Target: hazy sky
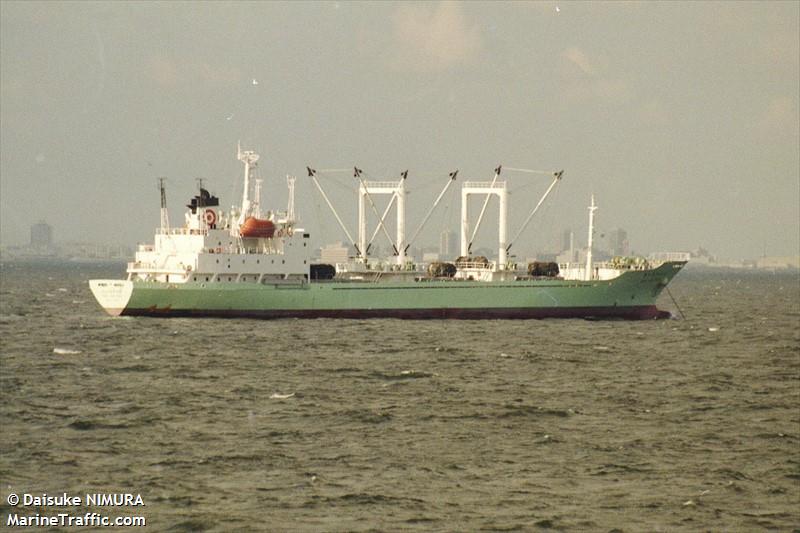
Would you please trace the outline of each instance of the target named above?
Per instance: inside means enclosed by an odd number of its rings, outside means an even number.
[[[728,258],[800,254],[800,53],[800,2],[536,3],[352,3],[2,2],[0,10],[0,242],[5,245],[28,242],[30,224],[43,218],[55,226],[57,241],[86,240],[129,244],[150,239],[159,219],[155,177],[167,175],[171,219],[178,222],[198,176],[229,206],[242,168],[235,158],[236,140],[261,153],[266,205],[285,205],[284,175],[298,175],[298,211],[305,224],[325,240],[343,239],[311,190],[304,167],[343,168],[357,164],[372,178],[391,177],[409,168],[410,218],[420,218],[453,169],[460,169],[459,178],[490,179],[495,166],[566,170],[556,196],[520,244],[520,248],[549,249],[562,228],[574,227],[584,240],[588,195],[596,193],[600,228],[625,227],[634,250],[687,250],[702,246]],[[547,177],[509,174],[512,185],[512,224],[518,224],[547,185]],[[432,243],[445,223],[458,221],[457,204],[433,217],[426,239]],[[328,187],[341,206],[356,203],[337,182]],[[352,232],[355,209],[344,209]],[[487,229],[480,245],[493,244]]]

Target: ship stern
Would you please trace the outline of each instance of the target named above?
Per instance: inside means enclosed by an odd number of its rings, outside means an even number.
[[[133,290],[133,282],[125,280],[90,280],[89,283],[92,293],[97,301],[110,316],[118,316],[122,314],[130,300]]]

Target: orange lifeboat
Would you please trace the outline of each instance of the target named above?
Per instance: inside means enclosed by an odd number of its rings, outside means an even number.
[[[258,219],[254,217],[247,217],[240,229],[240,236],[244,238],[272,238],[275,231],[275,226],[273,222],[269,220]]]

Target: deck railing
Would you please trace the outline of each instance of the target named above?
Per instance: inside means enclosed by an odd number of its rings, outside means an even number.
[[[158,235],[206,235],[209,231],[201,229],[175,228],[156,228],[155,233]]]

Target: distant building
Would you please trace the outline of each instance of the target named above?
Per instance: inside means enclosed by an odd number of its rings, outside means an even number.
[[[44,221],[41,221],[31,226],[30,235],[30,247],[38,249],[47,249],[53,246],[53,231],[51,226]]]
[[[630,254],[630,248],[627,231],[621,228],[610,230],[607,235],[608,250],[611,256],[626,256]]]
[[[560,263],[572,263],[578,261],[578,254],[579,250],[576,248],[575,243],[574,232],[570,229],[566,229],[561,233],[560,252],[556,257],[556,261]]]
[[[530,263],[535,261],[544,262],[558,262],[557,254],[544,252],[537,252],[534,257],[526,257],[526,263]]]
[[[556,256],[556,261],[559,263],[573,263],[578,262],[578,256],[579,258],[578,250],[568,250],[570,249],[564,251]]]
[[[84,242],[68,242],[61,245],[61,256],[65,258],[87,260],[125,260],[133,256],[133,251],[129,246],[104,244]]]
[[[486,247],[483,247],[472,250],[471,254],[473,257],[482,256],[490,259],[496,255],[498,249],[493,249]]]
[[[336,243],[323,246],[320,250],[320,256],[323,263],[333,264],[340,263],[344,263],[348,262],[349,256],[349,250],[341,241]]]
[[[777,269],[796,269],[800,268],[800,256],[767,256],[759,258],[756,262],[756,268]]]
[[[713,255],[709,253],[709,251],[702,247],[700,247],[691,253],[691,261],[694,266],[699,265],[705,265],[712,266],[717,263],[717,258]]]
[[[574,232],[570,228],[566,228],[568,229],[563,230],[561,237],[561,241],[559,250],[562,252],[574,250]]]
[[[691,252],[652,252],[648,258],[653,261],[689,261],[692,256]]]
[[[456,241],[456,236],[454,232],[447,230],[441,232],[440,236],[439,255],[442,258],[448,258],[455,255]]]

